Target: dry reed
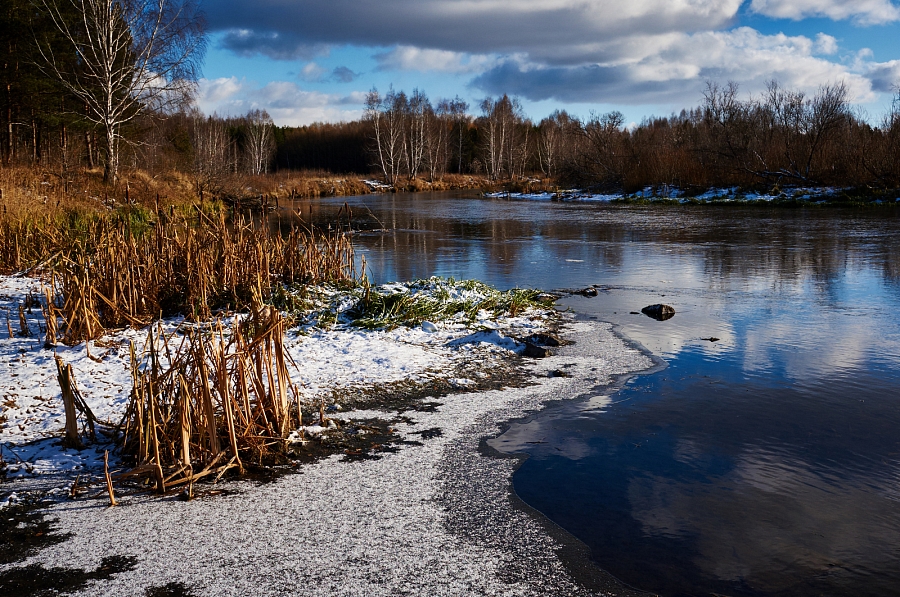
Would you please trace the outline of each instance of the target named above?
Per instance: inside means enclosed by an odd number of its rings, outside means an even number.
[[[301,423],[299,396],[288,372],[289,357],[282,346],[286,322],[277,310],[257,305],[251,318],[236,322],[229,336],[220,322],[190,330],[177,347],[173,346],[174,337],[155,336],[151,325],[147,344],[148,348],[142,364],[132,348],[133,391],[122,424],[121,450],[134,460],[135,468],[119,477],[148,477],[153,479],[157,490],[163,492],[214,475],[218,478],[231,468],[242,472],[247,462],[263,464],[284,454],[287,435]]]
[[[0,271],[26,271],[40,267],[55,272],[54,292],[48,306],[59,300],[58,314],[63,324],[61,340],[69,345],[99,337],[107,329],[144,326],[160,316],[183,314],[197,321],[208,320],[215,309],[245,309],[255,295],[268,300],[275,284],[354,284],[358,279],[349,237],[341,234],[323,235],[296,227],[284,234],[272,233],[264,226],[242,218],[230,222],[222,212],[210,215],[198,209],[188,213],[172,211],[156,215],[138,211],[113,217],[76,219],[63,225],[52,217],[0,223]],[[56,340],[48,334],[48,344]]]

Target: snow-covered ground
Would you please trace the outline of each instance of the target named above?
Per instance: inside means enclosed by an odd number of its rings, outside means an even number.
[[[406,443],[376,460],[342,461],[338,455],[303,466],[273,482],[228,481],[223,495],[207,493],[190,502],[140,493],[120,494],[118,507],[109,508],[98,487],[76,499],[66,499],[74,474],[98,471],[101,449],[65,450],[58,444],[64,422],[52,349],[43,348],[38,310],[27,316],[33,337],[17,336],[18,303],[40,283],[26,278],[0,277],[0,309],[10,309],[14,336],[0,333],[0,394],[3,398],[1,440],[7,476],[0,486],[0,507],[36,490],[56,501],[45,511],[59,532],[72,536],[12,564],[0,565],[0,573],[30,565],[92,571],[107,556],[134,556],[134,566],[106,580],[89,583],[78,595],[144,595],[148,588],[178,583],[192,594],[259,595],[590,595],[569,573],[558,553],[567,545],[549,524],[515,506],[509,482],[517,460],[487,456],[479,450],[482,440],[496,434],[500,422],[522,416],[547,402],[576,398],[622,374],[650,367],[650,359],[618,338],[607,323],[567,322],[562,332],[576,344],[557,349],[553,357],[526,361],[533,385],[434,397],[439,404],[433,411],[341,412],[339,416],[386,417]],[[482,369],[522,348],[510,339],[544,328],[548,322],[535,312],[497,319],[481,311],[473,322],[460,317],[428,325],[371,331],[338,325],[328,329],[306,326],[301,334],[289,330],[286,345],[298,367],[297,378],[305,397],[345,395],[373,384],[434,379],[452,373],[451,384],[465,389]],[[125,329],[91,344],[55,349],[63,360],[72,364],[81,392],[98,418],[118,422],[129,392],[128,343],[141,347],[147,331]],[[421,285],[394,287],[395,292],[422,292]],[[443,288],[441,298],[471,299],[463,290],[454,297]],[[162,326],[172,334],[181,322],[167,320]],[[459,369],[476,363],[470,374]]]
[[[711,202],[766,202],[790,200],[803,201],[822,201],[839,195],[841,188],[790,187],[786,186],[776,192],[765,193],[752,191],[743,191],[736,187],[726,188],[712,188],[700,194],[690,195],[678,187],[646,188],[633,194],[599,194],[578,190],[563,190],[553,193],[548,192],[532,193],[516,193],[498,192],[486,193],[484,197],[505,199],[572,202],[606,202],[626,200],[658,200],[662,199],[677,200],[686,203],[694,201]],[[900,199],[888,199],[874,201],[878,203],[895,201],[900,203]]]
[[[39,306],[26,316],[31,335],[21,335],[18,307],[29,293],[40,295],[41,281],[25,277],[0,276],[0,317],[9,312],[12,336],[0,318],[0,473],[8,477],[69,471],[77,473],[100,467],[106,444],[83,450],[65,449],[59,444],[64,432],[64,414],[54,355],[73,367],[75,380],[90,409],[100,421],[119,423],[127,405],[132,385],[129,344],[133,342],[139,355],[147,343],[148,331],[128,328],[110,333],[99,340],[71,347],[60,344],[53,349],[44,348],[43,319]],[[389,330],[365,330],[345,324],[347,311],[361,295],[324,289],[309,304],[318,309],[307,324],[287,331],[284,347],[297,367],[290,372],[305,402],[310,405],[324,399],[330,404],[340,395],[401,381],[424,383],[453,374],[459,365],[477,356],[487,364],[491,357],[521,351],[524,347],[510,336],[526,336],[547,326],[546,311],[533,310],[515,317],[492,317],[490,313],[478,312],[472,321],[462,316],[410,328],[402,326]],[[478,284],[450,283],[436,279],[407,285],[393,284],[378,289],[387,294],[430,298],[433,294],[442,300],[472,304],[490,290]],[[184,321],[174,318],[153,325],[157,332],[176,337]],[[338,325],[323,327],[314,324],[319,313],[331,310]],[[454,379],[458,385],[466,385],[467,379]],[[478,335],[485,328],[492,333]]]
[[[523,415],[549,401],[574,399],[622,374],[650,367],[650,359],[615,336],[608,324],[578,322],[567,325],[566,336],[576,341],[553,356],[530,363],[537,384],[528,387],[449,395],[439,399],[441,405],[433,412],[406,411],[407,422],[397,423],[399,433],[424,445],[406,445],[376,461],[342,462],[336,456],[304,467],[271,483],[228,482],[226,494],[186,501],[142,495],[123,496],[120,506],[108,508],[102,499],[65,500],[50,508],[47,516],[57,519],[57,532],[73,534],[69,539],[16,564],[91,570],[110,555],[136,556],[135,568],[87,586],[78,595],[144,595],[147,588],[179,583],[194,594],[241,595],[585,595],[591,593],[573,579],[558,555],[564,544],[551,536],[545,523],[516,507],[510,496],[510,478],[517,461],[483,455],[478,449],[482,439],[497,434],[497,423]],[[550,376],[548,372],[564,369],[570,377]],[[27,478],[12,484],[34,482]]]

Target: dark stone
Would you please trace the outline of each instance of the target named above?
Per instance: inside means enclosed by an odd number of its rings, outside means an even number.
[[[701,340],[712,342],[716,342],[720,340],[719,338],[713,337],[710,337],[706,338],[702,338]]]
[[[195,593],[191,591],[189,587],[179,582],[172,582],[162,586],[148,587],[145,591],[146,597],[195,597]]]
[[[581,294],[586,297],[597,297],[599,293],[597,289],[593,287],[589,287],[581,291],[580,294]]]
[[[650,317],[659,321],[664,321],[673,317],[675,313],[675,309],[671,306],[663,304],[656,304],[647,306],[642,309],[642,313]]]
[[[570,343],[553,334],[543,333],[535,333],[527,337],[519,339],[520,342],[527,343],[531,343],[540,346],[557,347],[568,344]]]
[[[548,377],[553,378],[559,378],[557,377],[565,378],[572,377],[568,372],[558,369],[548,372]]]
[[[553,355],[548,348],[542,347],[530,342],[525,342],[524,356],[534,358],[542,358]]]

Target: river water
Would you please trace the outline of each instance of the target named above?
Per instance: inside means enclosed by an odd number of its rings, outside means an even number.
[[[298,203],[304,217],[328,221],[346,201],[351,209],[357,252],[365,257],[370,276],[378,282],[437,276],[480,279],[501,288],[579,289],[597,284],[599,297],[570,296],[560,303],[580,316],[614,322],[622,334],[659,357],[659,368],[631,378],[618,390],[600,388],[583,401],[554,406],[512,426],[490,444],[498,450],[529,455],[512,480],[518,496],[587,544],[597,565],[634,587],[664,595],[900,595],[900,275],[900,221],[897,210],[775,209],[760,207],[630,207],[602,204],[493,200],[459,194],[411,195],[396,194]],[[675,306],[675,318],[659,322],[639,313],[643,306],[661,302]]]

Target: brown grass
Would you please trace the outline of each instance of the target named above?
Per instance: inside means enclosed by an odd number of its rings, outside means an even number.
[[[63,301],[60,314],[65,323],[64,343],[71,344],[98,337],[105,329],[126,326],[142,327],[161,315],[183,314],[196,321],[209,320],[214,309],[247,309],[256,300],[268,300],[275,284],[354,284],[357,279],[349,237],[342,235],[320,236],[300,228],[294,228],[284,235],[270,233],[266,226],[254,224],[252,220],[227,221],[223,212],[211,217],[198,211],[196,217],[178,216],[175,212],[158,218],[147,229],[135,231],[130,221],[96,220],[82,237],[76,239],[51,263]]]
[[[161,492],[213,475],[219,477],[231,468],[242,472],[247,463],[268,464],[284,454],[288,433],[302,423],[299,396],[288,372],[289,359],[283,345],[286,322],[278,311],[262,306],[254,308],[252,318],[237,323],[228,338],[221,324],[191,331],[174,347],[175,337],[154,337],[151,326],[145,365],[141,368],[132,349],[133,391],[121,428],[124,434],[121,444],[123,452],[133,458],[135,467],[122,477],[147,477],[154,479],[157,490]]]

